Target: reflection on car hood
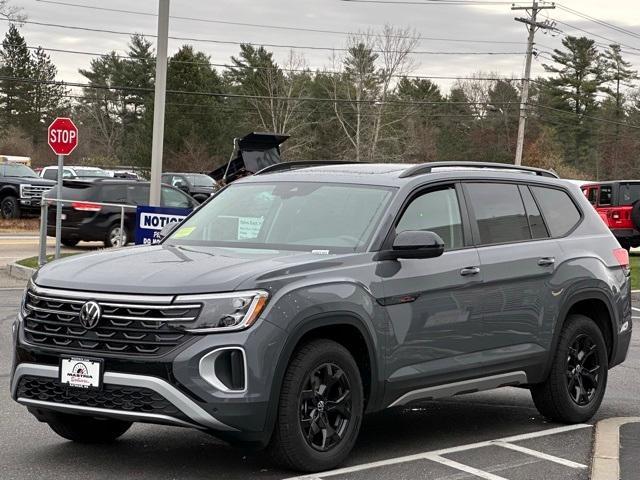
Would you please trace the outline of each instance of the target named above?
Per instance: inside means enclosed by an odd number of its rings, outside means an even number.
[[[302,252],[204,247],[164,246],[148,246],[117,249],[69,257],[47,264],[38,271],[34,279],[37,284],[44,287],[70,289],[101,292],[155,294],[183,294],[233,291],[246,281],[259,277],[262,281],[269,277],[269,271],[278,276],[291,271],[291,267],[304,265],[304,267],[295,269],[297,273],[335,265],[335,257]],[[243,288],[252,288],[251,281]]]

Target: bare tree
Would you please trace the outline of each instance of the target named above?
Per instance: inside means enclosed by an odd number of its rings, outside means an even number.
[[[382,66],[378,70],[378,76],[380,84],[379,101],[375,106],[376,112],[374,120],[373,133],[370,145],[369,158],[372,162],[376,157],[378,145],[381,138],[381,132],[384,128],[403,121],[405,117],[396,118],[385,124],[384,115],[388,96],[394,86],[394,79],[399,76],[408,75],[416,65],[410,55],[419,43],[420,37],[418,33],[408,28],[401,29],[386,24],[381,33],[376,36],[375,41],[376,48],[380,51],[380,59]]]
[[[353,35],[349,37],[347,47],[347,55],[343,58],[332,57],[333,69],[329,75],[331,79],[331,84],[328,93],[333,100],[334,113],[348,141],[354,149],[356,161],[361,161],[364,155],[364,137],[370,135],[371,127],[366,123],[373,102],[377,101],[377,96],[379,89],[379,80],[376,73],[376,61],[379,55],[374,52],[375,45],[373,33]]]
[[[6,19],[19,24],[25,21],[27,17],[22,8],[12,5],[10,0],[0,0],[0,16]]]

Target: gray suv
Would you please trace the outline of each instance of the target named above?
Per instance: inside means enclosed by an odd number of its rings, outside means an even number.
[[[541,414],[555,422],[584,422],[596,413],[605,392],[608,370],[626,359],[632,329],[628,256],[578,188],[543,170],[477,163],[433,163],[420,165],[337,163],[290,163],[274,165],[221,190],[156,245],[74,256],[40,268],[27,288],[14,329],[15,352],[11,383],[11,396],[62,437],[79,442],[104,442],[116,439],[137,421],[199,428],[234,443],[269,448],[280,463],[295,470],[316,471],[332,468],[344,461],[356,441],[365,414],[429,399],[508,386],[528,388]]]

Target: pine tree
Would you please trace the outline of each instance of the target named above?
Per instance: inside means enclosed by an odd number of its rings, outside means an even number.
[[[56,117],[64,113],[68,107],[68,103],[65,99],[66,89],[63,85],[56,83],[57,69],[46,52],[40,47],[34,51],[31,61],[32,78],[35,82],[31,94],[31,107],[29,117],[29,123],[28,132],[32,134],[35,144],[44,142],[46,137],[45,131],[49,123]]]
[[[614,100],[616,107],[616,117],[621,118],[623,112],[624,98],[623,87],[633,87],[633,81],[638,79],[638,72],[630,67],[633,65],[623,59],[620,45],[615,44],[611,44],[602,57],[602,64],[604,71],[604,77],[607,85],[603,90]]]
[[[549,102],[549,106],[557,111],[546,111],[545,116],[553,119],[558,126],[565,148],[565,156],[571,159],[572,165],[586,168],[589,161],[595,161],[594,124],[591,115],[598,110],[597,93],[602,90],[606,79],[603,74],[601,56],[596,47],[594,40],[583,37],[568,36],[561,41],[565,50],[556,49],[552,55],[555,65],[544,64],[545,71],[556,74],[547,81],[544,96]]]
[[[15,25],[11,24],[3,42],[0,52],[0,117],[3,129],[10,125],[22,128],[28,127],[30,113],[32,105],[31,96],[34,85],[31,81],[33,76],[33,64],[30,53],[24,38]]]

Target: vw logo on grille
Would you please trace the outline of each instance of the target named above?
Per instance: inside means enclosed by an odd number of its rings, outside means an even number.
[[[100,305],[94,301],[87,301],[82,307],[80,311],[79,319],[82,326],[87,329],[92,329],[97,326],[100,320],[102,313]]]

